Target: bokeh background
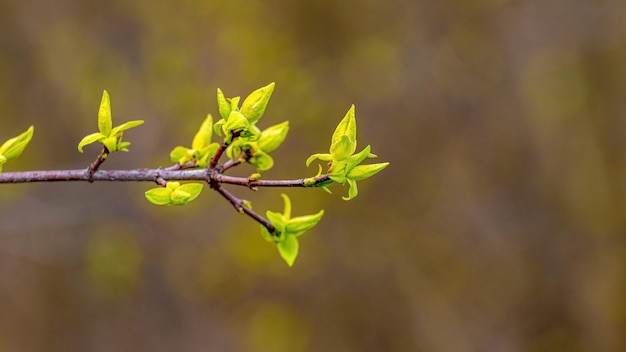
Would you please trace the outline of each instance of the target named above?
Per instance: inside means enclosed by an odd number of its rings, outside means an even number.
[[[286,143],[273,154],[277,163],[263,178],[300,178],[318,171],[303,164],[310,154],[327,150],[332,131],[353,102],[357,108],[359,150],[367,144],[390,166],[376,177],[359,183],[360,196],[347,203],[340,199],[348,189],[333,185],[333,196],[318,190],[288,189],[296,216],[326,209],[324,221],[301,239],[301,251],[294,267],[288,269],[272,245],[263,241],[257,224],[235,212],[221,197],[207,189],[193,204],[179,208],[152,207],[142,195],[152,184],[78,183],[0,185],[0,351],[626,351],[626,2],[617,0],[291,1],[16,1],[0,0],[0,139],[4,140],[35,124],[35,137],[22,157],[6,165],[4,171],[85,168],[100,150],[92,145],[81,155],[75,148],[82,136],[95,131],[97,110],[103,88],[111,94],[114,124],[141,118],[146,124],[124,135],[131,142],[130,153],[115,153],[102,167],[109,169],[169,166],[168,153],[176,145],[187,145],[207,112],[217,116],[216,87],[230,96],[243,95],[274,80],[277,86],[260,127],[288,120],[292,126]],[[282,209],[280,189],[229,189],[252,202],[259,212]],[[254,169],[240,166],[232,174],[247,175]]]

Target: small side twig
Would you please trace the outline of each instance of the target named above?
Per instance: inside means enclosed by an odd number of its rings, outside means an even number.
[[[231,203],[236,210],[241,213],[249,216],[256,221],[266,228],[270,233],[274,233],[276,229],[272,223],[251,209],[244,205],[244,201],[238,198],[228,191],[222,187],[219,183],[211,182],[210,184],[211,188],[215,190]]]
[[[106,159],[109,153],[109,150],[105,147],[104,146],[101,152],[98,156],[88,167],[87,172],[88,176],[88,180],[89,182],[93,182],[93,176],[100,166]]]
[[[330,175],[326,174],[314,177],[291,180],[250,180],[249,178],[228,176],[219,173],[212,176],[216,182],[220,183],[231,184],[248,187],[248,188],[257,187],[314,187],[326,181],[330,180]]]

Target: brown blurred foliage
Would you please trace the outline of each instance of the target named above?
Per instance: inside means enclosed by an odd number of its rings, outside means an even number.
[[[296,215],[327,210],[320,225],[301,239],[301,253],[293,269],[286,266],[272,246],[262,240],[257,224],[242,217],[210,190],[186,208],[153,207],[142,197],[149,184],[49,184],[0,186],[0,351],[624,351],[626,347],[626,3],[622,1],[508,0],[466,1],[162,1],[0,1],[0,140],[36,125],[35,136],[22,158],[5,166],[5,171],[86,167],[99,151],[91,146],[81,155],[75,149],[80,137],[95,130],[97,109],[103,88],[111,94],[114,123],[143,118],[146,125],[127,133],[131,152],[114,154],[103,169],[168,166],[168,153],[174,146],[188,143],[207,112],[217,115],[215,91],[218,86],[229,96],[243,95],[274,80],[278,83],[261,128],[289,119],[292,127],[286,143],[273,154],[277,163],[264,178],[308,177],[318,170],[303,166],[309,154],[326,151],[332,130],[352,103],[356,104],[360,148],[370,143],[381,161],[392,162],[384,172],[359,184],[360,196],[347,203],[339,199],[348,189],[335,186],[333,197],[316,190],[288,190]],[[253,201],[258,211],[282,209],[278,190],[263,189],[256,193],[230,187],[234,192]]]

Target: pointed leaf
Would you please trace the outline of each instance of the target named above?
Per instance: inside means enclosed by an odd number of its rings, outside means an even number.
[[[291,203],[290,199],[287,195],[283,193],[281,196],[283,198],[284,202],[284,207],[283,218],[287,223],[291,217]]]
[[[341,198],[347,201],[352,199],[356,197],[358,193],[357,185],[356,181],[353,180],[348,178],[349,179],[346,179],[350,187],[349,189],[348,196],[349,197],[343,197]]]
[[[212,143],[206,147],[201,151],[197,157],[197,162],[200,167],[206,167],[210,161],[210,159],[214,156],[216,152],[219,147],[219,143]]]
[[[306,161],[306,166],[308,167],[314,160],[319,159],[325,161],[329,161],[333,160],[332,156],[329,154],[325,154],[317,153],[319,154],[314,154],[309,157]]]
[[[230,101],[229,102],[231,106],[231,112],[234,111],[239,111],[239,107],[238,106],[240,99],[240,97],[238,96],[236,97],[234,97],[226,100]]]
[[[352,140],[346,135],[342,135],[337,142],[333,143],[330,148],[330,152],[334,160],[343,160],[347,158],[353,154],[356,148],[356,142]]]
[[[289,122],[285,120],[285,122],[275,125],[263,130],[258,141],[259,146],[265,153],[269,153],[279,147],[285,139],[289,129]]]
[[[272,167],[274,163],[273,159],[270,155],[263,153],[259,153],[249,160],[250,164],[257,167],[257,171],[259,172],[266,171],[272,168]]]
[[[99,132],[97,132],[86,136],[79,142],[78,147],[79,152],[83,153],[83,147],[89,144],[91,144],[97,141],[103,140],[104,139],[108,137]]]
[[[246,118],[253,124],[259,120],[262,116],[265,110],[273,91],[275,84],[273,82],[268,85],[264,87],[258,89],[253,92],[246,98],[242,104],[241,111]]]
[[[167,205],[171,203],[171,197],[172,190],[162,187],[154,188],[149,190],[145,192],[145,196],[147,200],[154,204],[159,205]]]
[[[134,120],[125,123],[121,125],[117,126],[111,130],[111,132],[110,136],[115,136],[119,134],[119,133],[129,129],[140,125],[144,123],[144,121],[142,120]]]
[[[98,126],[100,133],[105,134],[103,135],[109,136],[111,132],[112,126],[111,108],[109,95],[107,91],[104,89],[98,114]]]
[[[117,150],[120,151],[124,152],[128,152],[128,149],[127,149],[130,145],[132,143],[125,141],[119,141],[118,145],[117,146]]]
[[[297,238],[294,236],[287,236],[285,240],[277,243],[278,250],[281,256],[291,268],[297,256],[298,252],[298,248],[299,246]]]
[[[34,126],[31,125],[27,130],[16,137],[11,138],[4,143],[0,148],[0,154],[4,156],[8,160],[14,159],[20,155],[24,150],[32,138],[34,131]]]
[[[230,104],[226,99],[222,91],[218,87],[217,92],[217,97],[218,107],[220,115],[223,119],[227,119],[232,109]]]
[[[355,111],[355,107],[353,104],[337,127],[334,133],[331,140],[331,145],[336,143],[345,135],[352,141],[356,142],[356,126]]]
[[[213,127],[214,131],[218,136],[222,136],[222,130],[223,126],[226,122],[226,120],[225,119],[221,119],[215,123]]]
[[[347,177],[355,181],[363,180],[372,176],[376,174],[381,171],[390,164],[386,161],[385,163],[381,163],[365,165],[358,165],[348,172]]]
[[[271,222],[274,227],[276,228],[277,232],[276,236],[273,236],[277,239],[275,240],[280,240],[284,239],[285,225],[285,221],[283,215],[279,213],[270,211],[267,211],[266,214],[267,219]]]
[[[370,151],[370,147],[369,145],[360,152],[350,157],[346,166],[346,168],[348,171],[352,169],[357,165],[361,163],[364,159],[371,155]]]
[[[192,149],[200,150],[207,146],[211,143],[213,122],[212,116],[209,114],[203,122],[201,126],[198,131],[194,137],[192,144]]]
[[[250,125],[249,121],[238,111],[232,111],[228,118],[227,123],[222,127],[224,134],[228,135],[233,132],[240,132],[248,128]]]
[[[191,154],[192,155],[193,154],[193,150],[180,146],[176,146],[170,153],[170,157],[172,162],[178,162],[182,165],[188,161],[189,161],[190,155]]]
[[[346,181],[346,177],[342,175],[332,175],[332,174],[329,176],[331,180],[335,182],[340,184],[344,184]]]
[[[186,183],[177,188],[177,191],[181,191],[186,193],[189,194],[188,198],[185,203],[187,203],[197,198],[201,192],[203,188],[203,184],[199,183]]]
[[[324,214],[324,210],[322,210],[316,214],[304,216],[296,217],[289,220],[286,225],[285,228],[288,234],[291,234],[296,237],[301,235],[307,231],[315,226],[322,218]]]

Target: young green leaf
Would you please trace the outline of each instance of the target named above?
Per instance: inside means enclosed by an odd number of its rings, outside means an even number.
[[[98,114],[98,127],[100,132],[108,137],[110,135],[112,128],[112,124],[111,107],[110,100],[108,92],[104,89]]]
[[[203,185],[199,183],[189,183],[182,185],[178,182],[168,182],[165,187],[154,188],[147,191],[145,193],[146,198],[152,203],[158,205],[184,205],[195,199],[200,193],[202,191]]]
[[[218,107],[220,115],[223,119],[227,119],[230,114],[232,110],[231,105],[227,100],[224,95],[222,91],[218,87],[217,92],[217,97]]]
[[[98,126],[99,132],[90,134],[82,138],[78,145],[78,149],[82,154],[83,150],[83,147],[94,142],[100,142],[105,146],[109,153],[112,153],[116,151],[126,151],[130,143],[122,141],[123,132],[129,129],[140,125],[145,122],[141,120],[136,120],[127,122],[112,129],[111,107],[108,92],[104,90],[98,114]]]
[[[258,172],[266,171],[272,168],[272,167],[274,163],[273,158],[268,154],[261,152],[257,152],[256,154],[251,157],[248,161],[251,165],[256,166]]]
[[[319,153],[318,154],[314,154],[309,157],[306,161],[306,166],[308,167],[314,160],[319,159],[323,161],[332,161],[333,159],[332,155],[331,154],[327,154]]]
[[[6,160],[10,160],[18,157],[24,150],[29,143],[32,138],[34,131],[34,126],[31,125],[27,130],[16,137],[11,138],[5,142],[0,147],[0,155],[5,156]]]
[[[349,185],[349,188],[348,197],[343,197],[341,198],[347,201],[352,199],[356,197],[358,193],[358,190],[356,181],[349,178],[346,179]]]
[[[105,138],[99,141],[108,149],[109,153],[111,153],[116,151],[119,149],[117,148],[118,138],[115,136],[111,136]]]
[[[285,219],[288,223],[291,217],[291,201],[289,197],[285,194],[284,193],[280,195],[283,199],[284,203],[284,207],[283,218]]]
[[[87,145],[104,139],[108,137],[99,132],[95,132],[86,136],[79,142],[78,147],[79,152],[83,153],[83,147]]]
[[[226,100],[230,101],[229,102],[231,106],[231,112],[234,111],[240,111],[239,107],[239,102],[241,98],[242,97],[237,96]]]
[[[282,214],[275,212],[269,211],[269,209],[266,213],[266,215],[268,219],[276,229],[276,236],[274,236],[274,241],[276,241],[283,238],[281,235],[284,235],[285,229],[285,220]]]
[[[253,92],[246,98],[242,104],[241,111],[246,118],[253,124],[257,122],[262,116],[265,110],[273,91],[275,84],[273,82],[268,85],[258,89]]]
[[[145,192],[145,196],[147,200],[156,205],[167,205],[171,203],[171,198],[172,190],[167,188],[159,187],[157,188],[153,188]]]
[[[347,136],[350,140],[356,144],[356,128],[355,107],[353,104],[342,120],[341,120],[333,134],[331,141],[331,145],[339,142],[343,135]]]
[[[117,136],[121,137],[121,132],[122,132],[131,128],[133,128],[143,124],[145,122],[142,120],[133,120],[135,121],[130,121],[118,126],[117,126],[111,130],[110,136]]]
[[[381,171],[390,164],[386,161],[385,163],[381,163],[365,165],[358,165],[348,172],[347,177],[355,181],[359,181],[370,177],[376,174]]]
[[[262,131],[258,141],[259,146],[264,153],[269,153],[278,148],[282,143],[285,139],[289,129],[289,122],[285,120],[285,122],[272,126]]]
[[[250,126],[250,122],[247,120],[243,114],[237,111],[232,111],[222,129],[225,135],[229,136],[232,133],[238,132],[242,132]]]
[[[338,160],[339,161],[343,160],[347,158],[353,154],[356,148],[356,143],[352,140],[346,135],[342,135],[337,142],[333,143],[330,148],[330,153],[334,160]]]
[[[271,234],[267,228],[265,226],[261,225],[261,227],[260,225],[262,237],[267,241],[270,242],[276,242],[275,240],[275,236]]]
[[[296,237],[300,236],[307,231],[315,226],[322,218],[324,214],[324,210],[320,210],[317,214],[310,215],[297,217],[290,219],[287,223],[285,229],[287,233],[291,234]]]
[[[192,144],[192,149],[201,150],[207,146],[211,143],[212,133],[212,128],[213,120],[211,115],[209,114],[203,122],[200,127],[198,131],[194,137]]]
[[[188,194],[187,199],[186,197],[184,205],[185,204],[197,198],[201,192],[203,188],[203,184],[199,183],[186,183],[177,188],[176,191],[184,192],[184,193]]]
[[[349,173],[349,170],[353,169],[356,165],[360,164],[366,158],[371,157],[375,157],[375,155],[371,154],[370,151],[370,145],[368,145],[368,146],[358,153],[349,157],[348,161],[346,165],[346,169]]]
[[[294,236],[288,236],[285,240],[277,243],[278,250],[281,256],[290,267],[293,266],[298,253],[299,245],[297,238]]]
[[[172,162],[177,162],[181,165],[183,165],[188,161],[192,159],[193,155],[193,150],[186,148],[182,146],[176,146],[170,153],[170,158]]]

